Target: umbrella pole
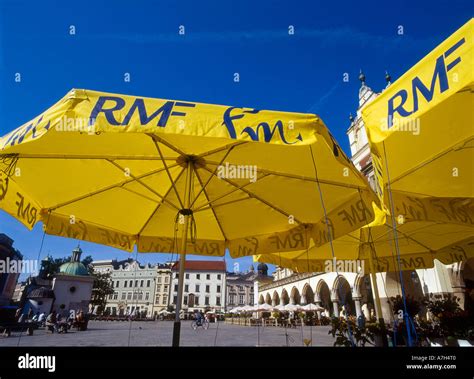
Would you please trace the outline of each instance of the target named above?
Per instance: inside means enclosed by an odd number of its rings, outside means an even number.
[[[180,331],[181,327],[180,312],[182,304],[184,284],[185,266],[187,242],[187,235],[189,224],[189,219],[192,215],[188,212],[184,212],[180,214],[184,217],[184,224],[181,238],[180,255],[178,286],[175,320],[173,328],[173,336],[172,347],[178,347],[180,343]],[[193,165],[192,159],[187,162],[186,183],[184,201],[184,209],[189,212],[188,208],[190,204],[190,193]]]
[[[383,317],[381,303],[379,295],[378,287],[375,269],[372,256],[373,250],[371,245],[371,250],[368,255],[369,255],[369,259],[370,273],[372,281],[372,291],[374,295],[374,298],[376,310],[376,315],[378,319],[378,322],[381,328],[382,332],[382,342],[384,347],[388,346],[387,333],[386,334],[385,322]]]

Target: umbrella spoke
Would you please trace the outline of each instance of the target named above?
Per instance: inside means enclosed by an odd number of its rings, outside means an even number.
[[[48,210],[54,210],[71,204],[101,193],[117,188],[122,187],[127,184],[137,181],[137,179],[142,179],[161,172],[164,171],[164,167],[159,169],[155,170],[133,177],[131,175],[131,178],[102,188],[97,190],[80,196],[62,203],[59,203],[52,206],[48,207]],[[178,164],[171,165],[169,168],[178,166]],[[161,199],[163,197],[159,196]],[[176,206],[173,207],[177,208]]]
[[[231,185],[255,199],[271,208],[281,214],[288,218],[291,216],[290,214],[280,208],[273,205],[269,202],[257,195],[250,191],[246,190],[243,186],[239,186],[239,185],[226,178],[219,178],[222,180]],[[205,167],[202,168],[217,177],[214,172]],[[299,224],[303,224],[303,222],[295,217],[294,216],[294,221]]]
[[[222,225],[219,219],[216,214],[214,209],[210,204],[208,195],[203,186],[202,180],[201,179],[199,175],[197,170],[195,170],[195,173],[198,180],[201,186],[202,190],[203,193],[209,203],[209,207],[211,210],[215,218],[217,224],[222,234],[222,235],[226,241],[228,240],[225,233]],[[195,200],[197,198],[196,196]]]
[[[249,185],[254,184],[251,182],[247,182],[249,183],[246,183],[241,186],[239,186],[224,194],[217,197],[211,201],[209,201],[201,206],[195,209],[195,211],[199,211],[203,209],[204,207],[208,206],[213,203],[238,191],[242,188]],[[229,203],[236,202],[234,201],[246,200],[251,199],[250,195],[249,197],[228,202]],[[262,176],[261,175],[261,179],[265,177],[266,175]],[[213,178],[212,174],[209,178]],[[223,205],[225,204],[220,204],[217,206]]]
[[[163,161],[164,167],[165,169],[172,186],[172,187],[174,190],[177,198],[180,204],[182,210],[184,207],[184,206],[178,191],[176,187],[175,182],[172,177],[167,165],[165,161]],[[156,148],[158,152],[160,157],[163,157],[163,155],[159,146],[159,145],[153,136],[152,137],[153,141]]]
[[[163,203],[162,201],[161,203],[157,204],[157,205],[154,210],[150,215],[138,233],[138,235],[139,237],[146,227],[158,211]],[[176,181],[180,180],[179,179],[186,170],[186,168],[183,168],[179,173],[176,178]],[[164,196],[166,198],[170,192],[172,188],[173,187],[169,187],[167,191]],[[177,210],[179,210],[178,207]]]
[[[268,175],[277,176],[287,178],[294,179],[311,182],[318,182],[322,184],[330,185],[340,187],[346,188],[361,189],[366,189],[367,187],[355,185],[341,183],[333,181],[328,180],[316,179],[311,177],[280,172],[271,170],[263,169],[259,168],[257,172]],[[217,167],[221,164],[214,161],[210,161],[206,160],[206,164],[216,165]]]
[[[192,207],[201,194],[205,189],[210,182],[217,171],[219,166],[222,165],[222,164],[236,145],[237,144],[233,144],[228,149],[226,153],[214,171],[214,175],[210,175],[204,186],[200,179],[199,180],[201,187],[201,189],[192,201],[190,205],[190,209]],[[206,195],[207,201],[209,201],[209,199]],[[197,170],[195,170],[196,172],[196,176],[197,174]]]
[[[181,209],[178,206],[168,200],[148,185],[130,173],[129,175],[133,178],[134,178],[136,182],[140,184],[151,192],[158,196],[160,198],[165,202],[177,209]],[[126,168],[124,168],[115,162],[109,160],[109,162],[119,169],[124,172]]]

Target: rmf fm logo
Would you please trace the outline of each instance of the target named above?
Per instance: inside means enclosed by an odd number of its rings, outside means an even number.
[[[388,100],[388,117],[387,124],[388,128],[393,127],[394,116],[397,112],[402,117],[407,117],[418,111],[419,105],[418,90],[428,103],[432,101],[435,91],[436,82],[439,81],[439,92],[442,93],[449,89],[449,84],[447,72],[454,68],[462,60],[459,56],[452,60],[447,65],[445,60],[461,46],[465,43],[465,38],[462,38],[443,54],[437,58],[429,89],[418,77],[413,77],[412,82],[413,110],[405,109],[405,106],[409,95],[407,90],[403,89],[399,91]],[[399,104],[397,106],[393,105],[398,97]]]

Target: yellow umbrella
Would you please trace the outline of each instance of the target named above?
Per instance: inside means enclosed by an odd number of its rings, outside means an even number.
[[[315,115],[278,112],[111,94],[85,90],[74,90],[43,114],[0,139],[0,207],[31,229],[40,220],[46,233],[99,243],[130,251],[136,248],[138,252],[179,252],[184,263],[186,253],[219,256],[228,248],[233,256],[253,255],[263,251],[299,250],[309,245],[308,231],[324,236],[327,215],[331,220],[333,236],[341,236],[360,227],[373,216],[373,203],[378,200],[369,190],[365,180],[340,149],[321,120]],[[179,284],[174,343],[179,340],[179,310],[182,300],[184,264],[180,264]],[[322,200],[317,186],[326,194]]]
[[[435,197],[448,198],[474,198],[474,94],[473,90],[474,82],[474,19],[471,19],[403,75],[372,102],[362,109],[362,116],[366,127],[378,183],[378,191],[387,207],[391,208],[388,190],[416,198]]]
[[[384,272],[433,268],[435,258],[444,264],[464,261],[474,256],[474,239],[472,227],[452,224],[428,223],[417,223],[398,229],[398,235],[400,254],[400,267],[398,263],[391,224],[362,229],[348,234],[333,241],[334,258],[329,244],[318,247],[312,246],[308,249],[295,252],[262,254],[255,257],[256,261],[274,264],[282,267],[289,268],[297,272],[322,272],[341,271],[356,272],[362,275],[370,271],[372,263],[376,272]]]

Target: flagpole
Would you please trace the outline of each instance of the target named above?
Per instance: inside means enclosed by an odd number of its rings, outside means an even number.
[[[179,267],[178,288],[175,319],[173,329],[173,334],[172,347],[179,347],[180,343],[180,331],[181,327],[180,312],[182,306],[183,298],[186,254],[189,222],[189,218],[191,217],[191,213],[189,209],[190,204],[191,188],[193,165],[193,160],[189,157],[187,162],[186,181],[184,203],[184,209],[180,210],[180,214],[184,219],[184,224],[181,237],[180,256]]]

